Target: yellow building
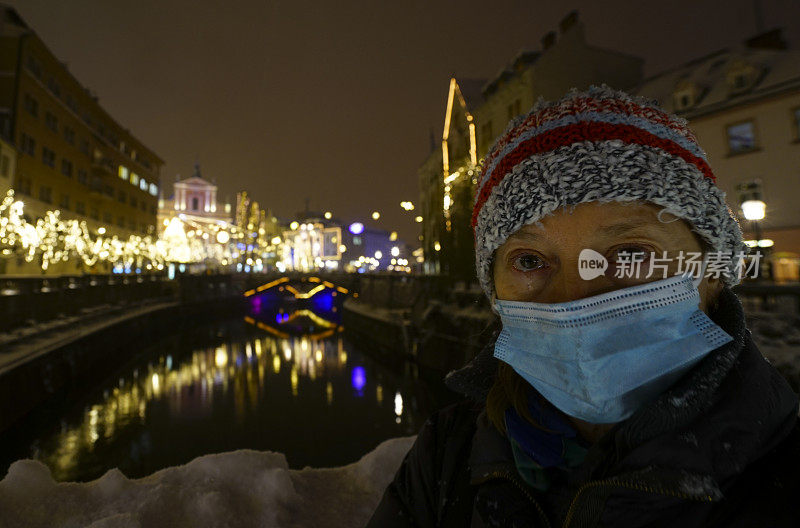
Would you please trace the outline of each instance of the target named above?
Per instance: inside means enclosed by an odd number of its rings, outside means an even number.
[[[720,187],[726,194],[728,202],[738,215],[746,238],[752,241],[761,240],[774,270],[774,278],[779,281],[797,281],[800,277],[800,122],[800,50],[787,49],[779,30],[773,30],[748,40],[741,46],[722,50],[694,60],[645,80],[633,92],[659,100],[665,109],[685,117],[707,155]],[[754,199],[762,201],[766,206],[763,219],[756,221],[747,220],[741,208],[743,202]]]
[[[160,168],[164,162],[101,107],[96,96],[81,84],[12,8],[0,6],[0,69],[5,74],[0,77],[0,134],[17,148],[17,162],[12,181],[16,196],[24,202],[26,216],[33,221],[49,210],[60,210],[62,218],[85,220],[90,230],[104,230],[108,235],[126,238],[132,234],[155,236]],[[51,267],[47,273],[73,273],[81,271],[82,264],[77,260]],[[35,272],[19,258],[6,262],[6,273]]]

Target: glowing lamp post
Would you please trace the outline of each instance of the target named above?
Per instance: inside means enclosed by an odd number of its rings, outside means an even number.
[[[762,234],[759,221],[764,219],[766,215],[766,204],[762,200],[756,199],[750,199],[741,203],[742,212],[745,219],[752,222],[756,239],[753,247],[768,248],[772,246],[772,240],[766,239],[762,239]],[[767,264],[766,272],[763,274],[766,278],[770,278],[771,273]]]

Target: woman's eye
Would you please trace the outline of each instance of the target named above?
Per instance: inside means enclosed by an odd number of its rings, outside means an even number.
[[[531,254],[523,254],[514,258],[512,262],[513,267],[520,271],[526,272],[528,271],[532,271],[543,268],[545,265],[544,261],[538,256]]]

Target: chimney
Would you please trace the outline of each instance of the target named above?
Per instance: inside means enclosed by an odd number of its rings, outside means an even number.
[[[573,10],[564,17],[559,23],[559,30],[562,35],[564,34],[572,27],[577,23],[578,19],[578,10]]]
[[[556,38],[556,34],[554,31],[550,31],[542,37],[541,42],[542,47],[543,51],[544,51],[550,48],[555,44]]]
[[[783,38],[782,29],[780,28],[775,28],[771,30],[757,35],[746,40],[745,45],[749,48],[758,49],[787,50],[787,44]]]

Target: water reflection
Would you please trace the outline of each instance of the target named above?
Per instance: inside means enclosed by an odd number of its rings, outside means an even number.
[[[81,480],[93,478],[116,466],[132,477],[141,476],[166,466],[184,463],[201,454],[244,448],[284,451],[292,467],[337,465],[352,462],[385,438],[415,433],[436,404],[429,389],[417,381],[415,368],[408,368],[403,376],[388,370],[352,348],[343,337],[341,326],[335,321],[306,309],[248,316],[221,324],[209,339],[218,343],[165,353],[147,353],[86,406],[63,417],[59,429],[34,441],[33,455],[48,464],[58,480]],[[319,449],[320,437],[328,442],[326,449]],[[394,398],[385,402],[384,393],[394,394]]]

